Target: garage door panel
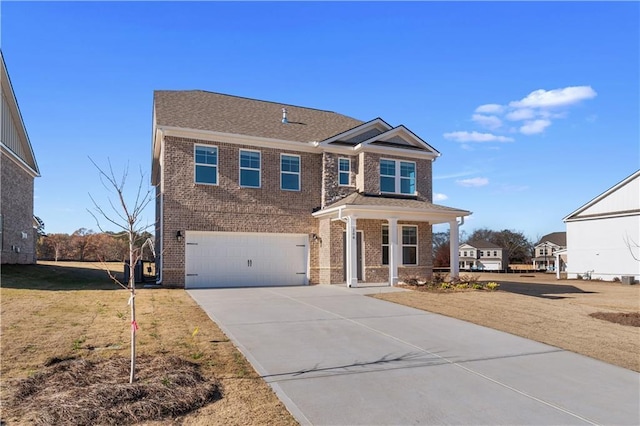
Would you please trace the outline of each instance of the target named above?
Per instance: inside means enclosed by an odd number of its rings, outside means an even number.
[[[256,286],[301,285],[307,284],[308,236],[305,234],[271,234],[186,231],[186,288]]]

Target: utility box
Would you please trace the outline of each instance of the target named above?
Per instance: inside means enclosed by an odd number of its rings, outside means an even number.
[[[621,282],[622,284],[631,285],[635,284],[635,281],[634,276],[622,276],[621,278]]]
[[[135,265],[134,270],[134,279],[136,284],[144,282],[143,273],[143,268],[142,261],[138,260]],[[129,261],[126,261],[124,267],[124,284],[128,284],[129,280],[129,272],[130,270],[129,265]]]

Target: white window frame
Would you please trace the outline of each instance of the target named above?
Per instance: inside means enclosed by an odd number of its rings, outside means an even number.
[[[390,238],[389,229],[389,225],[385,224],[383,224],[381,228],[382,228],[381,237],[381,265],[389,265],[390,251],[389,236]],[[384,251],[384,247],[387,247],[387,261],[385,264],[383,255]],[[385,228],[387,231],[387,244],[384,243],[384,232]]]
[[[300,155],[292,154],[280,153],[280,189],[286,191],[292,191],[297,192],[301,191],[301,169],[302,171],[301,157]],[[282,171],[282,160],[283,156],[294,157],[298,157],[299,171],[297,172]],[[283,188],[283,180],[282,178],[284,174],[297,175],[298,179],[298,189],[289,189]]]
[[[194,166],[193,173],[194,179],[194,183],[200,185],[206,185],[219,186],[219,158],[220,152],[218,146],[213,145],[199,144],[194,144],[193,156]],[[215,165],[202,163],[197,163],[196,158],[196,154],[198,147],[209,149],[215,148],[216,152],[216,161]],[[202,182],[198,182],[196,176],[196,171],[198,166],[205,167],[210,167],[215,168],[216,174],[216,183]]]
[[[381,161],[391,161],[395,163],[395,171],[394,182],[395,190],[392,192],[383,191],[380,184],[380,193],[390,194],[409,195],[416,195],[417,191],[417,184],[418,180],[417,173],[417,166],[416,162],[412,161],[400,160],[388,158],[379,158],[379,169]],[[413,164],[415,174],[414,181],[414,193],[401,193],[401,179],[408,179],[401,176],[401,163]],[[382,176],[391,177],[391,175],[382,175],[380,168],[379,171],[379,184]]]
[[[351,159],[346,157],[339,157],[338,160],[338,185],[341,186],[346,186],[344,187],[352,186],[351,181]],[[340,167],[341,160],[342,161],[346,161],[348,165],[348,170],[346,171],[342,171]],[[347,183],[342,185],[341,181],[340,176],[344,173],[348,174],[347,175]]]
[[[419,240],[418,225],[401,225],[400,240],[400,249],[402,261],[402,266],[419,266]],[[414,228],[416,231],[416,244],[404,244],[403,233],[404,228]],[[416,264],[411,264],[405,263],[404,254],[404,247],[415,247],[416,251]]]
[[[261,188],[261,180],[262,176],[261,171],[261,166],[262,160],[261,151],[257,150],[247,149],[239,149],[239,155],[238,159],[239,169],[238,174],[239,172],[238,178],[239,186],[243,188],[252,188],[257,189]],[[241,157],[243,152],[247,152],[258,153],[259,157],[259,164],[258,168],[247,167],[243,167]],[[258,186],[246,185],[242,184],[242,170],[258,171]]]

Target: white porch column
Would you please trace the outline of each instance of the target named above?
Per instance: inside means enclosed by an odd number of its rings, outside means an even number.
[[[357,226],[357,221],[355,217],[350,215],[346,217],[346,252],[346,281],[347,287],[356,287],[358,282],[357,275]]]
[[[555,263],[556,275],[556,279],[560,280],[560,255],[556,250],[555,257]]]
[[[389,242],[389,286],[395,286],[398,282],[398,265],[399,261],[398,238],[398,231],[397,218],[388,218]]]
[[[450,229],[450,277],[453,278],[459,277],[459,225],[457,220],[449,221]]]

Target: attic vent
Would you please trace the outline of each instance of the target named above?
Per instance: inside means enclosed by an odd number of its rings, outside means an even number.
[[[287,116],[287,112],[286,108],[282,108],[282,123],[287,124],[288,122]]]

